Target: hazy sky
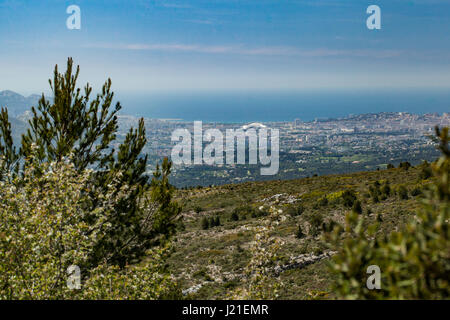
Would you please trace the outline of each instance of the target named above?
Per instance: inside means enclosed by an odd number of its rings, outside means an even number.
[[[0,90],[9,89],[25,94],[48,91],[48,80],[56,63],[63,67],[69,55],[81,66],[81,79],[98,86],[108,77],[112,78],[114,90],[125,93],[156,91],[255,89],[269,90],[292,89],[418,87],[429,88],[450,87],[450,0],[365,0],[201,0],[189,1],[173,0],[135,1],[97,0],[75,1],[42,0],[24,1],[0,0]],[[382,12],[382,30],[368,30],[366,26],[366,8],[372,4],[380,5]],[[81,30],[66,29],[66,8],[73,3],[81,8]]]

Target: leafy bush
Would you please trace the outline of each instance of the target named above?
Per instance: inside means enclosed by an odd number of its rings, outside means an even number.
[[[345,190],[342,196],[343,205],[350,208],[352,207],[354,203],[357,199],[355,192],[352,190]]]
[[[291,205],[286,208],[285,212],[292,217],[298,216],[302,214],[304,210],[304,209],[302,205]]]
[[[382,190],[380,190],[380,188],[381,184],[377,181],[375,181],[372,186],[369,187],[369,192],[371,196],[374,203],[378,203],[383,194]]]
[[[196,206],[194,209],[195,213],[200,213],[204,210],[199,206]]]
[[[433,174],[432,175],[432,170],[430,164],[426,161],[424,161],[421,165],[421,170],[419,176],[422,180],[425,180],[431,178]]]
[[[334,229],[337,224],[334,220],[331,219],[327,219],[327,221],[322,222],[321,227],[321,229],[325,232],[330,232]]]
[[[390,181],[386,181],[384,185],[381,187],[380,192],[387,197],[389,197],[391,194],[391,188],[389,182]]]
[[[344,191],[338,191],[326,195],[327,198],[329,203],[336,203],[342,200],[342,196],[344,193]]]
[[[207,220],[208,224],[208,226],[212,228],[213,227],[220,226],[220,220],[219,216],[215,216],[217,217],[211,217],[209,218],[211,219]],[[206,219],[205,217],[204,219]],[[202,223],[203,225],[203,222]]]
[[[415,197],[421,195],[422,193],[422,191],[420,187],[416,187],[411,191],[411,195]]]
[[[152,256],[143,266],[122,268],[111,263],[111,255],[105,255],[101,263],[92,269],[90,260],[99,243],[104,241],[113,226],[110,217],[116,213],[116,203],[127,197],[134,189],[127,185],[119,184],[121,178],[113,179],[105,193],[101,193],[96,200],[95,210],[91,210],[93,200],[89,194],[96,185],[89,183],[93,173],[86,169],[80,173],[72,162],[66,161],[39,164],[30,160],[21,178],[17,177],[0,182],[0,299],[145,299],[174,298],[180,295],[176,285],[163,267],[168,253],[168,246],[164,249],[155,247],[151,252],[146,252]],[[81,273],[81,290],[68,289],[67,283],[69,279],[68,268],[73,265],[79,266]],[[157,207],[140,208],[148,213],[147,220],[152,221],[157,215]],[[40,171],[42,175],[36,176],[35,171]]]
[[[207,218],[205,217],[204,216],[201,220],[201,227],[204,231],[205,230],[209,229],[210,225],[210,224]]]
[[[408,191],[406,187],[404,186],[399,186],[398,190],[397,191],[398,195],[400,199],[404,200],[408,199]]]
[[[312,213],[314,214],[310,214],[307,216],[307,220],[310,226],[309,230],[309,234],[312,236],[316,236],[320,233],[324,220],[323,215],[319,213]]]
[[[286,217],[281,214],[281,211],[271,207],[267,220],[263,221],[263,225],[254,228],[255,232],[254,240],[251,244],[250,248],[251,258],[244,270],[244,278],[241,285],[231,292],[230,298],[239,300],[248,299],[254,300],[265,299],[276,299],[283,284],[273,279],[274,268],[278,266],[281,259],[279,255],[280,249],[284,244],[279,238],[271,236],[275,226],[285,219]]]
[[[322,198],[318,200],[318,206],[322,206],[321,207],[329,205],[328,204],[328,198],[326,197],[322,197]]]
[[[300,239],[304,237],[304,234],[302,229],[300,225],[298,227],[295,235],[297,239]]]
[[[373,203],[379,203],[380,201],[379,196],[378,195],[374,195],[372,201],[373,199]]]
[[[352,210],[354,212],[358,214],[361,214],[362,213],[362,209],[361,202],[358,200],[356,200],[353,205]]]
[[[399,168],[403,168],[404,170],[408,170],[411,166],[411,164],[410,163],[406,161],[407,162],[402,162],[399,164]]]
[[[232,212],[230,218],[231,221],[237,221],[239,220],[239,216],[236,212]]]
[[[239,206],[234,209],[233,212],[234,213],[235,213],[241,217],[247,216],[251,216],[251,215],[256,213],[256,209],[249,205],[242,205],[244,206]]]

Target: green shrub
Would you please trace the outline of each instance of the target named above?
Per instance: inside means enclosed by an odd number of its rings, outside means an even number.
[[[249,205],[245,205],[237,207],[233,210],[233,213],[235,213],[241,217],[248,216],[246,215],[251,216],[256,213],[256,209]]]
[[[326,232],[330,232],[334,229],[337,224],[334,220],[328,219],[328,221],[322,222],[322,224],[321,226],[323,231]]]
[[[356,200],[353,205],[352,210],[352,211],[356,213],[361,214],[363,210],[362,209],[361,202],[358,200]]]
[[[379,197],[377,196],[379,195],[374,195],[372,201],[373,199],[373,203],[379,203],[380,201]]]
[[[308,215],[307,220],[309,223],[310,224],[309,233],[312,236],[316,236],[320,233],[324,220],[323,215],[319,213],[312,214]]]
[[[426,161],[424,161],[421,165],[421,170],[419,175],[420,179],[424,180],[428,179],[432,177],[432,170],[430,164]]]
[[[265,207],[255,210],[251,213],[251,217],[254,218],[263,217],[269,215],[269,212],[267,208]]]
[[[213,227],[220,226],[220,220],[219,216],[215,216],[217,217],[210,217],[208,221],[207,219],[208,224],[208,227]]]
[[[380,190],[382,194],[386,196],[387,197],[389,197],[391,193],[391,189],[389,183],[390,182],[386,182],[381,188]]]
[[[233,211],[230,217],[230,220],[233,221],[238,221],[239,219],[239,215],[235,212]]]
[[[177,224],[176,226],[177,230],[178,231],[183,232],[181,231],[185,231],[186,228],[185,225],[181,219]]]
[[[156,247],[147,252],[150,258],[138,266],[128,266],[123,268],[110,262],[112,255],[105,255],[103,261],[94,268],[90,262],[98,242],[107,239],[109,229],[114,227],[109,221],[109,216],[115,214],[115,203],[125,198],[128,192],[132,192],[132,188],[126,185],[119,186],[113,180],[106,192],[97,199],[95,210],[91,210],[91,199],[86,188],[92,176],[90,171],[79,172],[68,159],[63,162],[46,163],[30,162],[23,173],[22,177],[0,182],[0,299],[155,299],[180,297],[180,293],[164,266],[169,250],[168,246],[162,248]],[[80,271],[81,290],[71,289],[66,285],[69,278],[68,270],[69,266],[78,266]],[[150,220],[156,215],[154,210],[148,207]],[[42,174],[35,176],[36,170]],[[90,225],[85,221],[93,221]]]
[[[408,191],[406,187],[404,186],[399,186],[398,190],[397,192],[400,199],[404,200],[408,199]]]
[[[404,170],[408,170],[411,166],[411,164],[410,163],[406,161],[407,162],[402,162],[399,164],[399,168],[403,168]]]
[[[235,288],[229,295],[230,299],[247,300],[262,300],[277,299],[279,292],[283,285],[280,281],[274,281],[273,274],[273,268],[279,265],[283,258],[280,254],[280,250],[283,245],[283,241],[276,237],[271,236],[274,227],[280,223],[283,219],[280,213],[277,209],[271,208],[269,214],[266,224],[257,227],[255,231],[254,239],[251,243],[249,248],[250,254],[250,260],[244,269],[244,277],[239,287]]]
[[[415,197],[421,195],[422,193],[422,191],[420,187],[416,187],[411,191],[411,195]]]
[[[296,238],[299,239],[303,238],[304,236],[303,230],[302,229],[300,225],[299,225],[295,234]]]
[[[375,181],[372,186],[369,187],[369,192],[372,198],[373,202],[373,203],[377,203],[381,200],[386,200],[387,198],[391,193],[391,189],[389,183],[389,181],[384,182],[383,187],[382,185],[379,181]]]
[[[210,225],[210,224],[207,218],[205,217],[204,216],[201,220],[201,227],[204,231],[205,230],[209,229]]]
[[[328,205],[328,199],[327,197],[323,197],[319,199],[317,204],[319,208],[320,207],[323,207]]]
[[[352,190],[345,190],[342,196],[343,205],[350,208],[352,207],[354,203],[357,199],[355,192]]]
[[[286,210],[286,214],[290,215],[292,217],[298,216],[302,214],[304,210],[303,206],[301,205],[289,205]]]
[[[196,206],[194,209],[195,212],[197,213],[201,213],[203,210],[200,206]]]

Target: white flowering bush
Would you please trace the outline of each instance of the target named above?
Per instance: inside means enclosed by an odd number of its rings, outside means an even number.
[[[110,215],[117,213],[114,209],[116,202],[125,197],[133,189],[122,183],[119,188],[113,179],[104,193],[98,193],[95,206],[91,206],[93,199],[89,195],[95,186],[89,182],[92,176],[90,170],[76,171],[71,160],[39,164],[33,161],[25,168],[22,176],[0,181],[0,299],[143,299],[173,298],[177,296],[177,289],[171,278],[163,268],[165,256],[169,253],[169,248],[154,248],[150,260],[137,266],[121,268],[108,263],[108,256],[104,256],[104,261],[92,269],[89,259],[92,255],[92,251],[108,232],[111,227]],[[68,277],[67,268],[72,265],[80,266],[81,274],[81,290],[71,289],[67,286]]]
[[[254,228],[255,236],[250,246],[251,259],[244,271],[245,278],[242,285],[232,292],[229,298],[243,300],[263,300],[276,299],[281,288],[282,284],[274,279],[274,269],[279,264],[280,260],[279,252],[284,243],[281,239],[270,235],[274,229],[278,224],[286,219],[281,210],[271,207],[269,210],[269,214],[260,226]]]
[[[147,300],[162,299],[181,299],[181,292],[178,286],[170,274],[165,269],[165,263],[167,256],[171,251],[170,245],[160,248],[155,248],[147,252],[150,258],[143,263],[137,266],[131,266],[121,269],[117,266],[110,266],[103,264],[91,271],[89,278],[85,282],[80,291],[80,297],[86,299],[112,299],[116,300],[139,299]]]

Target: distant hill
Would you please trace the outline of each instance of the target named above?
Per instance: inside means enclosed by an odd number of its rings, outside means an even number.
[[[28,110],[30,110],[31,106],[36,106],[40,97],[39,95],[34,94],[27,97],[21,95],[15,92],[9,90],[0,91],[0,107],[7,107],[10,115],[16,117],[21,114]]]

